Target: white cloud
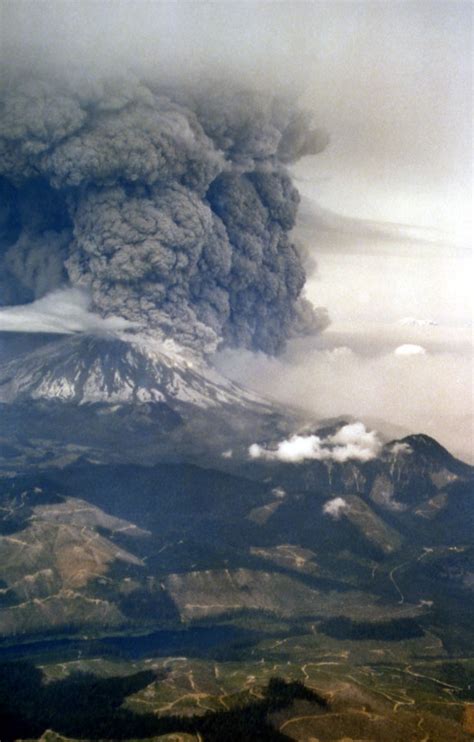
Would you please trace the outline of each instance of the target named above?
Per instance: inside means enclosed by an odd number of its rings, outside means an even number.
[[[332,517],[333,519],[338,520],[343,513],[349,509],[349,505],[344,499],[340,497],[336,497],[326,502],[323,507],[323,513],[328,515]]]
[[[415,344],[404,344],[397,347],[394,352],[396,354],[394,355],[403,356],[426,354],[426,349],[422,346]]]
[[[277,487],[272,489],[272,494],[277,498],[282,499],[286,497],[286,491],[281,487]]]
[[[31,303],[23,305],[12,306],[0,309],[0,332],[52,333],[57,334],[92,333],[105,333],[136,328],[138,325],[120,317],[111,317],[103,318],[89,310],[90,298],[85,291],[73,288],[56,289],[42,298]]]
[[[413,453],[413,449],[411,447],[408,443],[396,442],[392,444],[390,450],[391,454],[395,456],[404,455],[409,455]]]
[[[346,425],[342,427],[332,436],[328,440],[334,444],[340,444],[344,446],[351,444],[357,445],[364,448],[373,449],[378,443],[376,431],[367,431],[363,423],[358,422],[352,424]]]
[[[339,462],[344,462],[350,460],[368,461],[376,457],[380,451],[382,445],[375,431],[367,431],[363,423],[355,423],[341,427],[336,434],[322,438],[317,435],[293,435],[289,439],[281,441],[273,448],[266,448],[257,444],[250,445],[249,454],[251,458],[262,458],[268,460],[277,460],[288,463],[298,463],[308,460],[331,460]]]
[[[322,458],[321,443],[321,439],[315,435],[305,436],[293,435],[290,439],[279,442],[276,449],[267,449],[254,443],[249,449],[249,454],[253,458],[275,459],[285,462],[298,463],[305,460]]]

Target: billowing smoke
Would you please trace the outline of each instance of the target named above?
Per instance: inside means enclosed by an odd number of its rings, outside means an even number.
[[[300,199],[284,166],[301,156],[320,152],[327,145],[327,135],[312,126],[310,117],[287,103],[265,95],[226,89],[186,88],[127,79],[102,81],[47,81],[28,78],[4,81],[0,106],[0,186],[3,204],[0,210],[0,293],[2,305],[24,304],[66,284],[86,290],[92,298],[91,310],[105,317],[118,316],[173,337],[182,344],[211,353],[218,345],[241,346],[274,354],[280,351],[289,337],[317,332],[327,324],[326,314],[303,297],[305,274],[302,261],[290,237]]]

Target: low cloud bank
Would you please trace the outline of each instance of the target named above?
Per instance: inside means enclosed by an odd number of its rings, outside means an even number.
[[[277,460],[288,463],[300,463],[307,460],[332,460],[340,463],[350,460],[367,461],[376,457],[380,451],[382,444],[375,431],[367,431],[363,423],[358,422],[344,426],[335,434],[322,438],[317,435],[293,435],[288,439],[279,442],[275,448],[266,448],[254,443],[249,449],[249,456],[254,459],[262,458],[268,460]]]
[[[61,334],[86,333],[99,334],[136,328],[138,325],[120,317],[112,316],[103,318],[89,310],[90,298],[87,292],[79,289],[69,288],[55,290],[44,297],[31,303],[0,309],[0,332],[49,333]]]

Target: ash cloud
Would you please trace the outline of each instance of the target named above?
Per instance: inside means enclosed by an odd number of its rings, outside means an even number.
[[[1,302],[5,305],[34,301],[68,281],[72,287],[84,289],[92,296],[91,310],[104,318],[117,316],[146,326],[198,351],[211,352],[219,346],[241,346],[271,354],[281,352],[288,338],[318,332],[328,324],[327,315],[303,297],[305,274],[302,260],[289,234],[295,223],[299,199],[285,166],[304,155],[323,150],[328,137],[312,124],[310,116],[284,101],[264,94],[225,87],[145,82],[134,76],[104,79],[40,79],[15,74],[3,82],[0,107],[0,186],[5,200],[0,215]]]

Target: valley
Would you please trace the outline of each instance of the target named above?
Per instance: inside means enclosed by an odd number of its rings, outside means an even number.
[[[35,662],[49,685],[80,676],[103,679],[132,676],[151,671],[157,677],[125,698],[121,709],[143,718],[146,725],[149,714],[166,724],[173,717],[176,732],[184,731],[198,719],[224,711],[243,709],[263,697],[265,687],[272,678],[278,677],[289,683],[297,681],[327,700],[328,707],[325,711],[296,704],[292,708],[281,710],[271,717],[271,726],[291,739],[306,740],[315,735],[324,740],[338,740],[343,735],[353,739],[354,730],[360,728],[360,734],[377,734],[376,739],[444,740],[446,735],[455,740],[469,740],[469,735],[463,730],[472,698],[467,686],[474,675],[474,659],[452,660],[427,656],[434,648],[426,641],[408,640],[390,648],[382,642],[333,641],[312,626],[309,633],[283,639],[266,639],[244,649],[231,647],[209,648],[207,657],[192,657],[193,649],[187,645],[188,656],[165,656],[149,651],[141,658],[105,656],[72,659],[35,656]],[[202,636],[195,634],[197,654],[203,652]],[[456,686],[453,677],[464,678]]]

